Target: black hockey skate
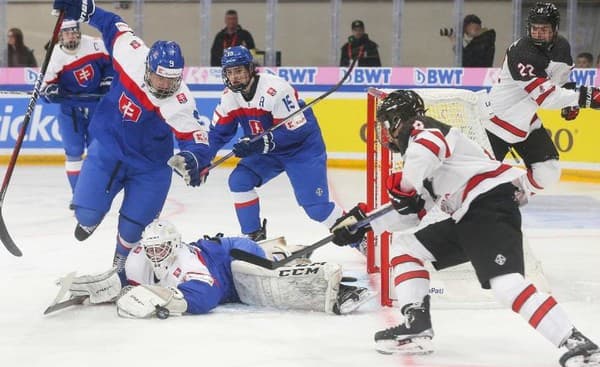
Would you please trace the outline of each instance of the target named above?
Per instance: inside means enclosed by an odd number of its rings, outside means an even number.
[[[267,238],[266,228],[266,224],[267,220],[263,218],[262,227],[257,230],[251,233],[245,235],[248,237],[248,238],[256,242],[264,240]]]
[[[94,232],[98,225],[92,226],[82,226],[82,225],[78,223],[75,229],[74,235],[77,240],[79,241],[83,241],[87,239]]]
[[[433,352],[431,340],[434,335],[431,322],[430,313],[429,295],[426,295],[422,302],[404,305],[401,310],[405,318],[405,322],[394,327],[377,332],[374,337],[377,351],[384,354],[392,354],[396,353],[413,355],[418,354],[428,354]]]
[[[362,287],[351,286],[340,283],[337,300],[333,308],[333,312],[338,315],[344,315],[352,312],[375,296],[377,294],[371,291],[366,288]]]
[[[574,327],[571,334],[560,347],[565,347],[569,350],[559,359],[561,366],[566,367],[600,367],[600,350],[597,345],[590,340],[578,331]]]

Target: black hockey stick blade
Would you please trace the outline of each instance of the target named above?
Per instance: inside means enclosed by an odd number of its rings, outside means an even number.
[[[267,259],[239,249],[233,249],[229,252],[233,258],[253,264],[271,270],[284,266],[293,260],[300,258],[312,253],[316,249],[332,241],[335,235],[331,234],[313,244],[293,253],[289,256],[283,259],[276,261],[269,260]],[[367,217],[359,221],[352,226],[353,230],[366,226],[373,220],[386,214],[394,209],[392,205],[388,204],[375,211],[371,212]]]
[[[8,232],[2,213],[2,208],[0,205],[0,238],[2,242],[8,251],[14,256],[21,257],[22,253],[13,240]]]
[[[40,71],[35,83],[32,95],[29,101],[25,115],[8,164],[6,170],[0,191],[0,218],[2,215],[1,209],[3,205],[5,195],[16,164],[19,153],[38,98],[39,97],[41,85],[49,63],[54,47],[57,43],[61,25],[64,18],[64,11],[61,11],[57,19],[50,42],[50,46],[46,52]],[[22,252],[18,248],[10,236],[3,217],[0,220],[0,240],[7,249],[12,254],[16,256],[22,256]]]
[[[45,312],[44,310],[44,315],[46,315],[57,311],[71,306],[84,304],[83,303],[84,301],[90,297],[86,295],[80,295],[82,296],[78,296],[74,297],[62,302],[56,303],[46,308]]]
[[[340,81],[330,89],[323,94],[306,104],[301,108],[293,112],[276,125],[273,126],[259,134],[254,136],[250,140],[250,142],[254,142],[263,138],[267,134],[268,134],[277,128],[284,125],[287,122],[294,117],[303,112],[339,89],[351,74],[358,61],[359,57],[353,60],[349,67]],[[201,174],[205,174],[214,168],[218,166],[230,158],[234,156],[233,150],[227,154],[214,162],[203,170]]]

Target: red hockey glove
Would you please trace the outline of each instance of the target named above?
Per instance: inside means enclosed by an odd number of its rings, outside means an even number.
[[[570,107],[565,107],[561,109],[561,117],[568,121],[574,120],[578,116],[580,108],[575,106],[568,106]]]
[[[417,193],[414,189],[408,193],[401,190],[400,185],[402,177],[402,172],[397,172],[389,176],[386,181],[386,186],[391,203],[397,212],[403,215],[416,214],[421,218],[426,214],[426,210],[424,208],[425,201]]]
[[[592,87],[581,86],[579,90],[580,91],[579,102],[579,107],[585,108],[600,109],[600,89]]]

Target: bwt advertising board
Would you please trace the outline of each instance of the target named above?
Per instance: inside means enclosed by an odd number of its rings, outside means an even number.
[[[499,68],[356,68],[347,82],[335,93],[314,106],[326,142],[329,157],[335,159],[365,160],[364,127],[366,117],[366,91],[368,87],[391,88],[405,88],[444,87],[477,90],[490,87],[498,76]],[[600,163],[600,155],[595,154],[595,144],[600,138],[600,111],[582,110],[578,118],[571,122],[565,122],[560,116],[559,111],[541,111],[540,115],[561,155],[563,162]],[[275,74],[292,83],[298,90],[301,98],[310,101],[328,90],[339,81],[346,72],[346,68],[328,67],[280,67],[276,68],[261,68],[262,72]],[[62,146],[57,121],[58,106],[37,101],[23,147],[24,154],[29,153],[54,155],[60,152]],[[200,118],[206,122],[210,121],[223,88],[220,68],[190,67],[185,70],[184,77],[195,97]],[[21,126],[29,99],[27,95],[7,94],[3,92],[0,96],[0,151],[7,156],[11,152]],[[0,89],[7,91],[30,91],[37,75],[37,69],[31,68],[0,69]],[[574,69],[569,77],[579,85],[600,85],[598,69]],[[231,144],[224,149],[230,149]]]

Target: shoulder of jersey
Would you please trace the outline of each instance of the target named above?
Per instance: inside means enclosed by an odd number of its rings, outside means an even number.
[[[558,35],[555,41],[554,46],[551,52],[552,60],[555,61],[564,62],[568,64],[572,64],[572,59],[571,54],[570,45],[567,39],[560,35]]]

